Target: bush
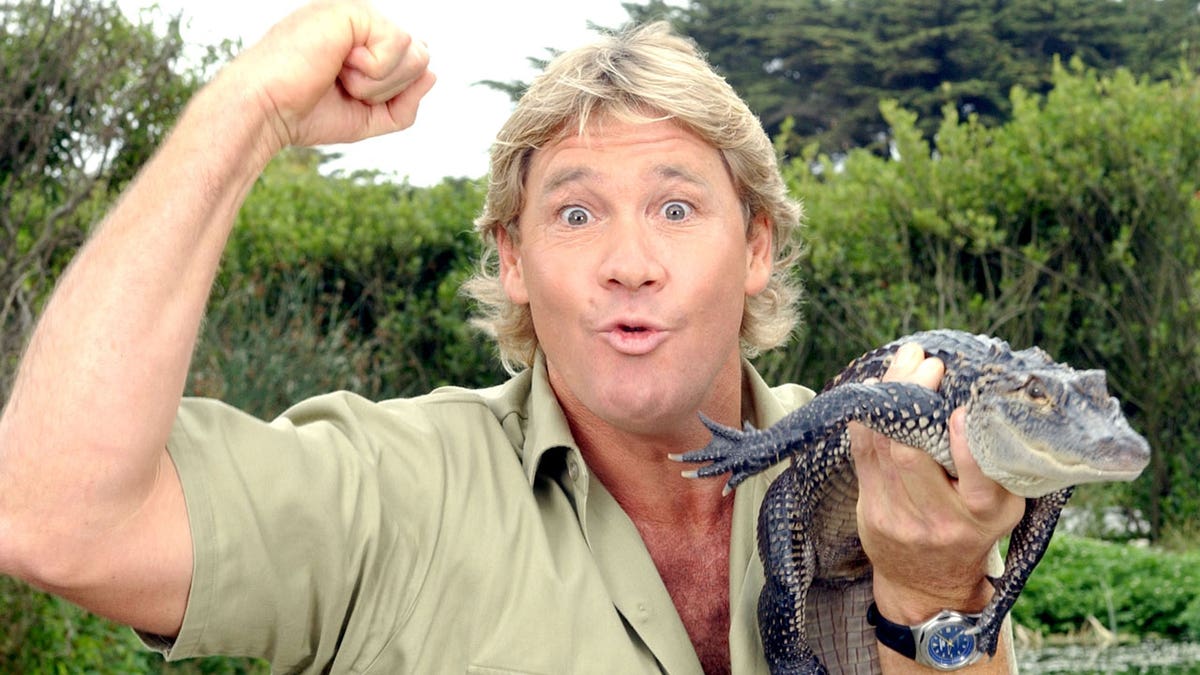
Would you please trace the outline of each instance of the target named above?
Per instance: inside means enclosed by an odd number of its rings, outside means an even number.
[[[168,664],[159,656],[142,648],[131,630],[95,616],[67,602],[0,575],[0,668],[1,673],[72,675],[90,673],[204,673],[216,675],[265,675],[270,671],[265,662],[247,659],[209,658]]]
[[[1090,615],[1110,630],[1141,638],[1194,639],[1200,636],[1200,551],[1169,552],[1153,548],[1107,542],[1060,534],[1053,539],[1041,563],[1034,572],[1013,610],[1013,620],[1032,630],[1045,634],[1075,633],[1085,626]]]
[[[333,364],[330,381],[349,366],[355,375],[341,385],[375,399],[424,393],[441,384],[476,386],[492,385],[504,377],[489,340],[468,326],[469,309],[457,288],[472,271],[479,252],[472,222],[483,202],[483,181],[448,179],[430,189],[376,181],[371,173],[323,176],[317,171],[323,157],[316,152],[292,150],[272,163],[249,196],[227,248],[213,307],[232,307],[248,294],[298,320],[300,330],[337,328],[337,336],[317,338],[316,334],[301,338],[311,344],[315,339],[332,340],[353,353],[354,364]],[[300,382],[328,363],[313,364],[313,358],[327,360],[333,355],[297,350],[306,357],[289,363],[295,371],[285,377]],[[241,347],[227,334],[221,347],[229,351]]]
[[[1104,368],[1111,388],[1154,450],[1151,466],[1134,486],[1109,487],[1110,499],[1144,512],[1155,537],[1194,514],[1200,504],[1200,439],[1187,430],[1200,427],[1200,297],[1200,79],[1181,73],[1175,82],[1146,83],[1121,70],[1105,77],[1077,66],[1055,68],[1054,90],[1044,98],[1015,90],[1012,120],[992,129],[947,107],[933,149],[923,138],[914,115],[888,103],[882,107],[892,129],[891,159],[856,150],[843,161],[809,155],[784,164],[792,191],[807,202],[809,255],[799,272],[808,286],[807,325],[795,349],[765,355],[759,362],[767,379],[820,384],[861,352],[916,330],[950,327],[998,335],[1020,348],[1036,344],[1076,368]]]

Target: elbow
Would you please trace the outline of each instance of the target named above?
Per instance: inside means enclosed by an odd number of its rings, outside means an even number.
[[[28,518],[16,517],[6,512],[0,514],[0,574],[12,577],[47,592],[70,598],[73,590],[88,580],[93,572],[86,556],[74,555],[69,540],[54,536],[45,529],[29,523]]]
[[[9,448],[0,438],[0,574],[18,579],[43,589],[57,588],[78,573],[78,564],[65,555],[69,549],[70,534],[55,526],[55,522],[45,511],[45,504],[49,497],[27,488],[28,482],[13,474],[11,466],[5,466]]]
[[[6,497],[7,491],[0,487],[0,574],[38,585],[37,578],[42,575],[38,574],[37,556],[30,553],[30,537],[27,529],[13,513]]]

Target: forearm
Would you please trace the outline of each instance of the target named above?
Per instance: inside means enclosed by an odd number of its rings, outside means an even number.
[[[419,102],[434,82],[424,47],[359,0],[308,3],[275,26],[256,46],[243,52],[192,100],[166,143],[144,169],[64,274],[34,333],[0,424],[0,573],[21,577],[98,613],[139,628],[168,635],[180,628],[191,584],[193,544],[181,480],[166,449],[209,291],[238,208],[269,158],[282,146],[349,142],[406,128],[414,119]]]
[[[46,308],[23,359],[9,403],[0,422],[0,515],[9,529],[36,523],[39,537],[56,538],[83,522],[99,533],[135,513],[152,488],[183,388],[198,328],[217,265],[237,209],[270,155],[274,139],[256,102],[248,100],[234,72],[227,72],[194,98],[166,143],[147,165],[68,268]],[[12,546],[35,543],[15,538],[0,550],[0,565],[7,565]]]
[[[982,576],[986,571],[980,568],[980,583],[974,592],[966,589],[937,588],[934,583],[918,591],[892,584],[885,578],[874,578],[873,594],[880,613],[892,621],[906,625],[917,625],[936,615],[943,609],[952,609],[967,613],[976,613],[982,610],[993,594],[992,586]],[[1006,620],[999,634],[999,643],[994,658],[986,657],[958,672],[986,674],[1015,672],[1015,665],[1011,661],[1010,625]],[[882,673],[908,673],[923,672],[934,673],[940,671],[922,666],[882,644],[878,645]]]

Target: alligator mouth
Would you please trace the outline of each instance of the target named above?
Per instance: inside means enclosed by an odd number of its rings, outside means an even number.
[[[1014,443],[993,459],[999,472],[1008,475],[992,477],[1013,492],[1026,497],[1038,497],[1066,487],[1095,482],[1131,481],[1137,478],[1149,463],[1149,449],[1144,440],[1137,435],[1122,442],[1113,439],[1091,445],[1086,453],[1067,455],[1044,443],[1027,441],[1025,445]]]

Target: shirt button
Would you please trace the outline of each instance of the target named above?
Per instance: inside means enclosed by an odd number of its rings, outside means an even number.
[[[567,463],[568,475],[572,481],[578,481],[581,472],[578,461],[574,457],[570,457]]]
[[[637,603],[635,608],[636,612],[636,619],[641,623],[648,623],[652,617],[652,613],[647,603],[643,602]]]

